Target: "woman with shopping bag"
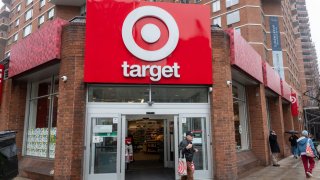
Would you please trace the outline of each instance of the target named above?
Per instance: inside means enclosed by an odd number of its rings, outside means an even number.
[[[180,142],[179,147],[179,151],[181,155],[181,156],[179,159],[178,173],[181,177],[181,180],[192,180],[194,179],[193,176],[195,168],[193,161],[193,156],[195,152],[199,152],[198,151],[195,147],[194,149],[192,142],[193,138],[193,134],[191,131],[187,131],[186,134],[186,136],[184,140]]]
[[[301,159],[303,163],[307,179],[308,178],[313,177],[312,172],[315,166],[314,156],[315,157],[317,156],[317,152],[312,141],[308,136],[308,131],[304,130],[303,130],[301,134],[303,135],[297,140],[298,148],[298,154],[301,155]]]

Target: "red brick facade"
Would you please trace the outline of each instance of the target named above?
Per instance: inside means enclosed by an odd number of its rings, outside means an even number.
[[[229,36],[221,30],[217,30],[212,32],[213,62],[214,77],[215,82],[211,96],[211,127],[213,144],[212,148],[213,152],[214,174],[214,179],[237,179],[239,173],[243,172],[248,167],[259,164],[264,165],[270,164],[270,153],[268,141],[269,131],[267,124],[266,90],[264,85],[256,81],[254,85],[246,85],[248,111],[250,151],[242,152],[236,152],[235,134],[232,86],[227,84],[227,81],[232,81],[232,70],[234,67],[230,65],[230,53]],[[62,48],[59,77],[64,76],[68,77],[67,82],[59,81],[59,88],[58,113],[57,128],[56,151],[55,160],[42,160],[30,157],[21,157],[20,166],[20,176],[29,177],[36,179],[83,179],[84,143],[84,139],[86,112],[86,86],[83,81],[83,72],[85,37],[85,24],[70,24],[63,27],[62,40]],[[27,83],[10,79],[5,81],[4,90],[4,94],[0,114],[1,121],[0,126],[1,130],[9,129],[18,130],[17,141],[19,152],[22,152],[26,101]],[[290,109],[290,105],[283,104],[281,97],[277,96],[269,101],[272,127],[277,133],[282,155],[289,156],[287,138],[283,131],[296,128],[296,120],[293,122]],[[49,174],[54,169],[54,175]]]

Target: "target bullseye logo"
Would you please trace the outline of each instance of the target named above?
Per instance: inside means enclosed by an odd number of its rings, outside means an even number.
[[[122,28],[122,38],[124,43],[126,47],[133,55],[142,60],[152,62],[161,60],[165,58],[171,54],[175,49],[178,43],[179,37],[179,29],[177,24],[174,18],[168,12],[161,8],[153,6],[143,6],[136,9],[129,13],[124,21]],[[157,50],[152,51],[141,48],[135,41],[132,34],[135,23],[141,19],[147,17],[153,17],[161,20],[167,27],[169,32],[169,36],[168,40],[164,46]],[[149,23],[144,25],[141,30],[141,34],[142,38],[145,42],[150,44],[155,43],[159,40],[161,36],[161,32],[159,27],[154,24]]]
[[[292,104],[296,103],[297,100],[296,97],[292,96],[290,96],[290,99]]]

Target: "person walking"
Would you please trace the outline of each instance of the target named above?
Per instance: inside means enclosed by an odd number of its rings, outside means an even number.
[[[292,134],[289,139],[289,141],[291,144],[291,151],[294,156],[294,158],[298,159],[296,158],[298,158],[297,149],[297,143],[298,137],[294,134]]]
[[[297,140],[298,150],[298,155],[301,155],[301,159],[303,163],[305,172],[307,178],[313,177],[312,172],[315,166],[315,164],[314,157],[313,157],[309,155],[307,157],[307,152],[306,154],[308,144],[310,146],[313,152],[314,156],[317,156],[317,153],[314,147],[314,145],[312,141],[308,136],[309,135],[308,131],[304,130],[303,130],[301,134],[302,136]]]
[[[194,148],[192,143],[193,139],[193,134],[191,131],[187,131],[186,134],[186,138],[182,141],[180,143],[179,148],[179,152],[181,151],[182,156],[185,157],[187,164],[187,176],[181,176],[181,180],[194,180],[194,178],[193,176],[195,168],[194,167],[193,156],[195,152],[197,152],[199,151],[195,148]]]
[[[280,149],[277,141],[277,137],[276,132],[272,130],[273,131],[270,131],[269,141],[271,152],[273,166],[277,166],[277,167],[281,165],[278,162],[278,156],[280,152]]]

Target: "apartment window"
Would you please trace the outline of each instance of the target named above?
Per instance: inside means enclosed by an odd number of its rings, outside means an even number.
[[[29,35],[30,33],[31,35],[32,29],[32,24],[30,24],[26,26],[23,31],[23,37],[25,37]]]
[[[32,18],[33,13],[33,9],[28,10],[25,14],[25,21],[26,21]]]
[[[18,39],[18,33],[16,33],[13,37],[13,42],[16,42]]]
[[[227,25],[229,25],[240,21],[240,14],[239,10],[232,12],[227,14]]]
[[[20,20],[18,18],[15,22],[15,27],[18,27],[20,22]]]
[[[45,16],[43,14],[40,18],[39,16],[39,25],[43,24],[45,20]]]
[[[213,19],[213,25],[219,25],[221,28],[221,17],[217,17]]]
[[[201,1],[202,0],[194,0],[195,4],[199,4]]]
[[[48,11],[48,19],[52,19],[54,16],[54,8]]]
[[[41,9],[44,5],[45,7],[46,1],[45,0],[40,0],[40,7]]]
[[[21,8],[21,4],[20,3],[17,7],[17,12],[20,12]]]
[[[241,34],[241,28],[237,27],[239,28],[234,28],[234,31],[239,34]]]
[[[214,1],[212,4],[212,8],[213,12],[217,12],[217,11],[221,10],[220,0],[216,0],[218,1]]]
[[[26,6],[27,6],[32,3],[33,0],[26,0]]]
[[[226,0],[226,6],[227,8],[237,4],[239,3],[239,0]]]
[[[233,94],[233,104],[234,114],[233,121],[234,119],[235,132],[236,148],[238,151],[247,150],[249,149],[249,136],[248,123],[249,125],[247,114],[247,110],[246,95],[245,86],[236,82],[233,82],[232,92]]]
[[[52,77],[47,79],[30,83],[28,85],[28,89],[30,93],[28,96],[28,114],[25,116],[29,118],[27,118],[26,127],[25,127],[27,134],[25,145],[26,145],[25,154],[29,156],[34,156],[46,158],[55,158],[56,130],[57,119],[58,99],[58,93],[59,83],[58,78]]]

